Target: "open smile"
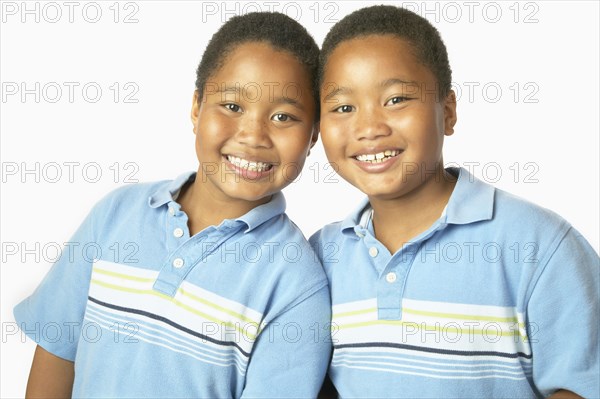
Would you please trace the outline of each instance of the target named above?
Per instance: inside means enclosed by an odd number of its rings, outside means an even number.
[[[382,163],[386,161],[399,155],[403,151],[399,150],[386,150],[381,152],[365,154],[360,154],[353,157],[358,161],[362,162],[375,163]]]
[[[231,155],[226,155],[225,158],[235,167],[239,169],[246,170],[254,172],[264,172],[268,171],[272,169],[274,165],[270,163],[259,161],[252,161],[242,158]]]
[[[245,179],[255,181],[269,178],[275,165],[276,164],[263,161],[255,160],[257,159],[251,160],[243,157],[231,155],[228,154],[223,156],[224,161],[233,172]]]
[[[402,149],[390,149],[380,150],[374,149],[370,151],[359,153],[356,155],[351,156],[357,166],[364,171],[370,173],[381,173],[389,169],[400,157],[404,150]]]

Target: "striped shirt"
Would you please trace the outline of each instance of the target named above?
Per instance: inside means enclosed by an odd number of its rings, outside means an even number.
[[[218,226],[212,226],[190,237],[185,214],[175,199],[182,185],[195,176],[188,173],[173,181],[133,185],[116,190],[98,203],[66,246],[65,251],[33,294],[14,309],[15,317],[24,332],[52,354],[75,362],[74,397],[309,397],[316,396],[326,370],[331,348],[328,334],[321,333],[330,327],[330,301],[326,278],[316,256],[299,230],[285,215],[285,200],[280,192],[271,201],[234,220],[225,220]]]
[[[332,299],[332,337],[335,346],[329,375],[342,397],[404,397],[408,398],[477,397],[542,397],[562,388],[586,397],[597,397],[599,393],[599,259],[596,253],[579,233],[559,216],[479,181],[463,169],[452,169],[458,181],[442,216],[428,229],[392,254],[374,237],[369,201],[364,202],[345,221],[327,225],[309,240],[321,259],[330,283]]]

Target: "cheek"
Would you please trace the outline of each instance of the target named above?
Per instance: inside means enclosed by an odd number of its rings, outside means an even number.
[[[201,119],[200,118],[197,130],[197,137],[202,141],[206,143],[213,143],[219,142],[224,139],[234,131],[234,127],[233,123],[230,119],[221,117],[217,115],[210,115]]]
[[[403,117],[396,120],[393,126],[394,130],[401,132],[410,144],[417,145],[434,140],[438,130],[438,121],[433,111],[424,109],[403,115]]]
[[[197,158],[201,159],[202,162],[208,162],[216,157],[215,153],[219,152],[226,139],[226,132],[231,130],[224,125],[224,121],[219,121],[220,118],[205,116],[199,120],[195,128],[196,135],[195,140],[195,147]]]
[[[330,121],[322,120],[321,123],[321,132],[320,137],[326,152],[328,156],[332,155],[337,152],[341,152],[343,144],[345,139],[342,132],[346,131],[341,123],[338,122],[336,123]]]
[[[278,140],[277,145],[281,157],[285,159],[289,162],[302,162],[305,157],[308,150],[309,142],[309,133],[302,131],[286,132],[284,137],[282,137]]]

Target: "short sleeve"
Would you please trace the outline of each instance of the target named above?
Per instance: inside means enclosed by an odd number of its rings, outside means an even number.
[[[247,398],[316,398],[324,379],[331,354],[331,337],[330,333],[331,307],[328,286],[324,286],[317,291],[271,321],[260,334],[253,350],[246,377],[246,383],[242,397]]]
[[[533,354],[533,380],[537,390],[546,397],[559,389],[566,389],[585,397],[596,397],[600,396],[599,331],[599,291],[600,260],[591,246],[577,231],[571,228],[563,238],[538,278],[527,307],[529,336]]]
[[[84,316],[93,260],[97,255],[99,244],[94,241],[94,219],[99,206],[97,205],[79,227],[71,239],[65,244],[60,257],[53,265],[33,294],[18,304],[14,309],[14,316],[19,326],[24,333],[47,351],[59,357],[74,362],[79,337],[84,321]]]

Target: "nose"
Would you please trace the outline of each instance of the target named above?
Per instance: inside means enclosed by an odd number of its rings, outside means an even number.
[[[236,134],[236,138],[239,143],[252,148],[270,148],[273,144],[271,140],[269,126],[268,122],[258,117],[248,115],[240,124],[238,133]]]
[[[389,136],[392,132],[392,131],[382,111],[377,109],[370,108],[364,109],[357,111],[357,115],[355,127],[355,135],[358,140],[374,140],[383,137]]]

